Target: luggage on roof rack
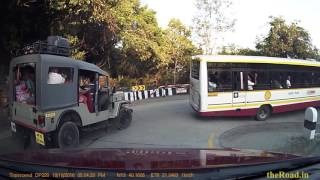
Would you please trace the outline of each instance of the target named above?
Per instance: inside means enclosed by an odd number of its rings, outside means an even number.
[[[29,44],[25,46],[21,49],[17,50],[14,54],[15,56],[19,56],[29,54],[50,54],[62,56],[66,56],[66,57],[70,56],[70,47],[69,43],[67,39],[60,36],[49,36],[46,41],[37,41],[31,44]]]

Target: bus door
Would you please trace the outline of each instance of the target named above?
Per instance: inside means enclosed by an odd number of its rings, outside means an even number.
[[[240,107],[245,106],[246,100],[246,94],[244,86],[245,87],[244,81],[245,82],[244,76],[244,72],[240,71],[234,71],[233,73],[232,80],[233,84],[232,101],[232,105],[236,107]]]

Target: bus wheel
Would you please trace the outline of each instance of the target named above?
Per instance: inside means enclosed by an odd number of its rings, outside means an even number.
[[[270,118],[271,112],[271,108],[269,106],[265,105],[261,106],[258,110],[255,118],[257,119],[255,120],[261,121],[265,121],[269,116]]]
[[[59,129],[57,140],[58,140],[58,146],[61,148],[73,148],[78,146],[79,144],[79,131],[77,125],[73,122],[66,122],[62,124],[62,125]]]

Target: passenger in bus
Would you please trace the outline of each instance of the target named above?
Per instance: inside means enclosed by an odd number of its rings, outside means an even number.
[[[248,74],[248,90],[253,90],[253,87],[255,84],[252,80],[251,76]]]
[[[214,91],[218,86],[217,72],[214,72],[216,73],[210,75],[208,83],[208,90],[210,91]]]
[[[208,86],[209,84],[209,91],[212,91],[217,88],[217,84],[213,82],[209,81]]]
[[[286,86],[287,88],[291,88],[291,77],[290,74],[287,78],[286,82]]]

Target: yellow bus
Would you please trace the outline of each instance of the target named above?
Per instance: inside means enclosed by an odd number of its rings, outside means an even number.
[[[320,62],[313,60],[305,60],[282,58],[255,56],[229,56],[219,55],[215,56],[199,55],[192,58],[190,69],[190,104],[195,111],[201,116],[255,116],[257,120],[266,120],[272,113],[276,113],[303,109],[310,106],[316,106],[320,105]]]

